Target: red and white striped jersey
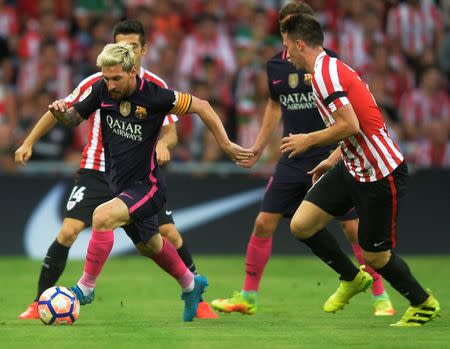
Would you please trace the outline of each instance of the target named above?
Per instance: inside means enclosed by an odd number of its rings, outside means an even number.
[[[335,123],[332,114],[340,108],[348,104],[352,105],[359,122],[360,130],[358,134],[347,138],[339,142],[344,162],[351,175],[357,180],[363,182],[373,182],[385,177],[394,171],[403,160],[403,156],[398,149],[397,145],[393,142],[389,135],[380,110],[368,88],[355,71],[337,59],[333,58],[323,52],[316,58],[313,75],[312,84],[318,108],[323,120],[328,128]]]
[[[435,145],[429,140],[417,141],[412,161],[417,168],[450,168],[450,141],[439,147]]]
[[[83,150],[80,168],[87,169],[91,169],[103,172],[105,171],[105,156],[102,141],[102,137],[100,117],[100,110],[96,110],[87,121],[90,123],[88,137],[88,141]],[[99,72],[88,77],[81,82],[70,95],[65,98],[65,100],[68,104],[70,106],[79,101],[83,100],[90,92],[94,83],[102,78],[102,73]],[[167,88],[166,82],[155,74],[141,67],[140,70],[139,76],[162,87]],[[178,119],[176,115],[170,114],[165,117],[163,126],[176,122]]]

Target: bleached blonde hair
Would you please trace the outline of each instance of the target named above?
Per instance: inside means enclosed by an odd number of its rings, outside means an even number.
[[[133,50],[133,45],[126,43],[115,43],[113,44],[107,44],[97,58],[97,66],[101,68],[104,67],[110,67],[119,64],[121,65],[124,71],[129,72],[131,71],[132,67],[136,65],[135,60],[135,56]]]

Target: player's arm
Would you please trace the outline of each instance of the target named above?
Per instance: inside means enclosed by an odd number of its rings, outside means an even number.
[[[261,127],[254,145],[251,150],[253,151],[255,156],[241,166],[248,168],[252,167],[258,160],[263,152],[269,140],[276,128],[280,121],[282,113],[281,108],[278,102],[269,97],[265,109],[264,113]]]
[[[156,147],[157,159],[159,165],[163,165],[171,160],[170,150],[176,145],[178,140],[177,136],[176,125],[175,123],[170,123],[162,128],[161,134]]]
[[[16,150],[15,155],[15,161],[20,164],[25,165],[30,158],[32,154],[32,149],[35,143],[52,129],[56,125],[57,121],[51,112],[47,111],[38,121],[25,139],[20,147]]]
[[[333,144],[359,133],[359,122],[355,113],[350,103],[349,103],[332,112],[332,116],[336,123],[325,129],[306,134],[290,134],[289,136],[282,139],[281,151],[284,153],[289,153],[290,159],[312,147]]]
[[[248,160],[253,157],[253,153],[250,149],[245,149],[230,141],[222,123],[219,117],[208,102],[200,99],[194,96],[191,96],[191,101],[187,113],[196,113],[212,133],[221,149],[235,162],[239,165],[243,165]]]
[[[49,110],[57,120],[61,123],[66,127],[71,128],[78,126],[84,119],[74,107],[69,107],[66,101],[62,100],[58,100],[53,102],[49,106]]]
[[[324,174],[332,167],[338,162],[341,157],[341,149],[342,148],[338,147],[330,154],[330,156],[322,161],[314,168],[308,172],[307,173],[312,176],[312,180],[313,184]]]

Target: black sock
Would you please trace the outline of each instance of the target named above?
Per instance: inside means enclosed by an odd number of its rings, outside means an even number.
[[[393,253],[392,253],[390,258],[386,265],[376,271],[380,274],[390,283],[392,287],[409,300],[412,306],[415,306],[423,303],[428,298],[428,294],[413,276],[408,265],[406,263],[402,258]]]
[[[359,272],[359,270],[342,250],[334,236],[324,228],[311,237],[305,240],[299,240],[311,248],[312,252],[316,255],[331,268],[340,274],[342,280],[349,281],[353,280]]]
[[[55,239],[55,240],[50,246],[44,259],[40,274],[38,285],[38,292],[37,296],[35,300],[37,301],[42,293],[47,289],[55,285],[64,270],[68,256],[68,254],[70,247],[67,247],[61,244]]]
[[[183,240],[183,243],[181,247],[177,249],[177,252],[180,257],[186,266],[193,274],[197,274],[198,273],[191,254],[187,247],[185,242]]]

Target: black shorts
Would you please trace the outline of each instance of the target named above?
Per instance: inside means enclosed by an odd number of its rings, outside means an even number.
[[[92,216],[94,211],[97,206],[114,198],[114,197],[109,187],[103,172],[100,172],[95,170],[79,169],[76,176],[74,185],[66,205],[65,218],[72,218],[84,222],[87,226],[91,226],[92,222]]]
[[[158,222],[159,226],[165,225],[166,224],[174,224],[173,216],[172,214],[172,210],[168,207],[167,202],[162,209],[158,212]]]
[[[388,176],[374,182],[359,182],[350,174],[341,160],[320,179],[306,195],[305,200],[313,203],[333,216],[341,215],[347,212],[354,206],[359,216],[358,238],[360,246],[365,250],[371,252],[387,251],[394,247],[396,242],[396,226],[399,204],[399,200],[405,195],[408,176],[407,166],[404,161]]]
[[[270,179],[266,187],[266,191],[262,202],[261,209],[262,212],[274,213],[281,214],[285,217],[292,218],[301,203],[312,186],[312,177],[306,173],[323,160],[323,158],[318,158],[306,164],[304,169],[295,168],[287,165],[281,162],[278,163],[274,174]],[[346,211],[343,215],[335,218],[341,221],[351,220],[358,218],[356,211],[352,209]]]
[[[151,237],[159,232],[158,214],[164,206],[166,202],[165,187],[161,187],[155,186],[146,181],[139,181],[116,196],[120,199],[127,205],[131,219],[131,223],[123,227],[127,234],[132,240],[135,243],[141,241],[146,244]]]

